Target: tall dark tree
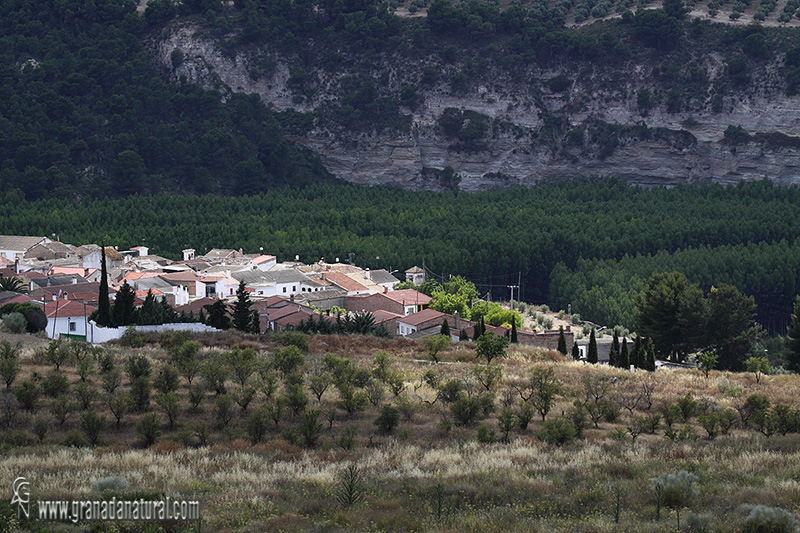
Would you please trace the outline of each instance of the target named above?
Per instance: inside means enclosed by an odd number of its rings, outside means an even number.
[[[637,368],[643,368],[643,349],[642,336],[638,334],[634,342],[634,346],[630,356],[630,364]]]
[[[565,334],[563,325],[559,327],[559,336],[557,350],[564,355],[567,355],[567,347]]]
[[[654,372],[656,369],[656,361],[654,345],[652,339],[648,339],[643,345],[644,346],[643,367],[644,369],[650,372]]]
[[[512,325],[510,337],[510,342],[513,343],[518,343],[518,336],[516,324],[516,320],[512,320]]]
[[[240,283],[235,296],[237,296],[232,315],[234,328],[240,331],[247,332],[251,331],[252,321],[251,304],[249,293],[246,289],[246,285],[244,281],[240,281]]]
[[[108,294],[108,278],[106,260],[105,245],[101,243],[101,276],[99,288],[98,305],[98,310],[96,323],[100,326],[110,326],[112,321],[110,309],[110,304]]]
[[[580,351],[577,342],[573,342],[572,350],[571,352],[572,358],[576,361],[580,359]]]
[[[138,323],[142,325],[151,325],[158,324],[158,305],[152,292],[153,291],[149,289],[144,301],[138,312]]]
[[[618,334],[615,329],[612,343],[609,354],[609,366],[617,367],[619,363],[619,353],[620,347]]]
[[[679,324],[679,303],[690,285],[686,277],[682,272],[673,271],[668,273],[657,273],[650,278],[647,290],[638,298],[637,332],[645,337],[652,338],[658,354],[667,357],[673,354],[677,354],[685,345],[684,333]]]
[[[760,328],[755,322],[756,306],[753,297],[742,294],[737,288],[731,285],[723,284],[712,288],[708,296],[707,332],[711,345],[718,358],[718,368],[722,370],[744,370],[744,363],[753,351]]]
[[[587,355],[587,361],[594,364],[598,363],[598,350],[597,343],[595,335],[595,330],[592,328],[589,341]]]
[[[126,326],[135,323],[135,308],[134,303],[136,295],[134,291],[126,280],[116,295],[114,304],[112,308],[112,316],[114,323],[118,326]]]
[[[204,306],[204,309],[208,312],[207,317],[207,324],[218,329],[230,329],[231,323],[228,313],[227,306],[223,300],[217,300],[215,303]]]
[[[800,296],[796,296],[789,326],[787,332],[787,336],[784,344],[789,352],[787,356],[788,367],[795,372],[800,372]]]
[[[618,363],[618,367],[625,369],[628,369],[630,365],[629,352],[628,347],[627,338],[623,337],[622,345],[619,359]]]
[[[446,318],[442,321],[440,332],[440,335],[448,336],[449,338],[450,334],[450,329],[449,324]]]
[[[260,316],[257,310],[253,309],[252,314],[250,330],[252,333],[259,334],[261,333],[260,320]]]

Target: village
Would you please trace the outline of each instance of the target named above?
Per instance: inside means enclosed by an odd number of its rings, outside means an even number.
[[[370,314],[376,325],[395,337],[415,339],[441,334],[444,322],[453,342],[474,339],[476,326],[498,335],[511,336],[511,327],[480,325],[453,314],[444,313],[430,308],[431,297],[413,288],[394,289],[399,284],[417,287],[426,282],[426,271],[416,265],[404,272],[364,269],[350,263],[320,261],[310,264],[294,261],[278,262],[275,256],[262,253],[248,254],[241,250],[213,248],[201,256],[193,249],[183,249],[181,261],[173,261],[150,253],[146,246],[137,246],[127,250],[93,244],[78,246],[63,243],[54,238],[37,236],[0,236],[0,277],[20,279],[26,292],[0,291],[0,307],[9,303],[29,303],[41,307],[47,317],[46,336],[52,339],[72,338],[98,343],[120,338],[127,328],[99,327],[90,317],[98,306],[103,250],[106,258],[109,299],[113,302],[117,292],[127,283],[135,293],[134,306],[142,306],[149,293],[155,300],[168,304],[183,320],[178,323],[133,326],[137,329],[159,331],[170,330],[211,331],[216,329],[200,322],[210,306],[221,300],[232,305],[241,283],[249,294],[252,309],[258,316],[258,332],[291,330],[313,318],[332,321],[343,314],[351,316]],[[555,350],[562,334],[559,329],[522,330],[513,332],[518,343]],[[562,328],[567,347],[571,350],[575,338],[569,323]],[[609,343],[600,344],[600,359],[607,355]],[[586,347],[584,342],[580,351],[583,356]]]

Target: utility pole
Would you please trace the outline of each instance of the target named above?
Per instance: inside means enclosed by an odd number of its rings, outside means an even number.
[[[511,309],[514,310],[514,297],[513,299],[514,292],[514,288],[519,289],[519,285],[508,285],[507,287],[511,289]]]

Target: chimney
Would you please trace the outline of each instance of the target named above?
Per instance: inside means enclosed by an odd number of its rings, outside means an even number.
[[[72,285],[77,284],[77,278],[78,277],[74,276],[72,278]]]
[[[18,274],[19,274],[19,258],[16,258],[15,261],[15,273]]]
[[[455,326],[456,331],[460,331],[461,327],[460,326],[460,318],[459,313],[457,310],[454,312]]]
[[[388,293],[388,287],[385,287],[384,285],[384,294]]]
[[[326,272],[322,272],[321,274],[321,278],[322,280],[326,280]]]
[[[370,278],[370,272],[368,267],[365,271],[364,275],[364,279],[367,280],[371,279]]]

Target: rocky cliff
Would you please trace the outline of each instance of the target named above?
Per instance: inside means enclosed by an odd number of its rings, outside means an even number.
[[[182,78],[224,92],[256,93],[274,110],[303,118],[304,127],[287,130],[296,142],[318,154],[331,172],[345,180],[366,184],[390,184],[412,189],[438,189],[456,186],[471,191],[507,184],[529,184],[553,176],[612,175],[646,185],[709,181],[727,183],[768,177],[784,184],[800,183],[800,126],[800,98],[786,96],[780,57],[762,63],[741,88],[731,91],[726,59],[710,53],[696,60],[691,67],[699,84],[689,87],[688,65],[629,60],[616,63],[612,69],[588,62],[506,69],[481,64],[479,56],[470,59],[474,68],[466,85],[454,87],[463,64],[442,61],[438,56],[414,63],[396,57],[359,67],[358,77],[372,79],[378,95],[398,93],[409,84],[418,90],[416,105],[398,107],[402,125],[374,130],[341,128],[325,118],[325,110],[338,109],[348,89],[343,79],[355,75],[342,67],[331,72],[320,68],[299,77],[295,60],[270,50],[227,51],[189,25],[174,26],[153,43],[154,53],[176,81]],[[670,69],[678,73],[672,86],[664,80]],[[449,166],[460,176],[460,183],[442,170]],[[453,118],[448,130],[442,116]]]

